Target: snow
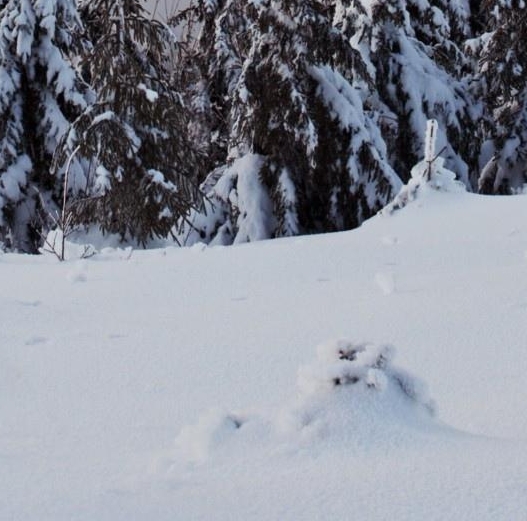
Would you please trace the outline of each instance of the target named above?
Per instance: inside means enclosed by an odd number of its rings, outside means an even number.
[[[0,196],[7,196],[10,200],[18,201],[20,198],[22,193],[21,188],[25,185],[27,177],[32,167],[32,163],[30,159],[27,155],[22,155],[17,157],[16,162],[8,167],[2,177],[2,183],[0,186]]]
[[[158,100],[159,96],[159,94],[155,91],[146,87],[146,85],[142,83],[138,84],[138,89],[144,92],[146,98],[150,103],[154,103]]]
[[[375,282],[381,291],[384,295],[388,295],[392,294],[395,290],[395,279],[392,271],[379,271],[375,276]]]
[[[16,25],[20,26],[21,30],[12,36],[16,36],[16,55],[25,60],[29,57],[33,43],[33,29],[35,22],[35,16],[29,0],[21,0],[20,5],[20,10],[15,21]]]
[[[279,183],[280,193],[285,209],[281,233],[282,236],[293,236],[299,234],[299,230],[298,217],[296,208],[297,202],[297,197],[295,187],[287,168],[283,168],[279,177]]]
[[[111,172],[106,169],[103,165],[98,165],[95,171],[94,192],[98,194],[104,195],[111,187],[111,180],[112,176]]]
[[[456,174],[445,167],[445,159],[436,154],[436,143],[438,126],[436,120],[428,120],[425,145],[425,159],[414,166],[411,171],[411,178],[409,182],[403,186],[393,201],[388,204],[381,212],[381,214],[390,214],[397,210],[402,208],[417,198],[422,197],[424,193],[432,191],[441,191],[449,193],[464,192],[466,191],[465,185],[456,179]],[[386,276],[382,276],[380,280],[376,280],[379,286],[384,289],[385,294],[393,291],[387,291],[387,283],[381,280],[386,280]]]
[[[53,254],[37,256],[0,254],[0,312],[3,321],[0,342],[0,519],[33,520],[279,520],[317,519],[510,521],[524,519],[527,488],[527,416],[525,410],[527,355],[527,209],[525,195],[485,197],[459,191],[430,189],[421,191],[399,211],[375,217],[353,232],[274,240],[228,247],[163,248],[143,252],[106,247],[90,258],[59,262]],[[393,292],[381,291],[392,276]]]
[[[229,199],[233,205],[237,207],[239,213],[237,221],[238,232],[234,242],[238,243],[262,240],[269,238],[274,227],[271,208],[272,204],[263,184],[259,177],[265,158],[257,154],[249,153],[235,160],[229,168],[224,180],[220,181],[220,186],[218,192],[222,192],[221,185],[229,186],[233,178],[237,178],[237,192],[230,190],[228,194],[223,195],[225,199]]]

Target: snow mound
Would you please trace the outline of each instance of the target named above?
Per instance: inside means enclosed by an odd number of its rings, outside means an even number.
[[[60,229],[56,229],[49,232],[45,240],[44,244],[40,249],[40,253],[45,255],[52,256],[64,261],[71,261],[76,262],[79,267],[84,265],[78,262],[95,257],[98,261],[113,260],[129,260],[132,256],[134,250],[131,245],[123,245],[118,237],[115,235],[104,238],[101,233],[93,229],[73,232],[65,237]],[[86,281],[85,275],[81,273],[79,277],[75,276],[74,269],[67,277],[70,282]],[[195,249],[203,248],[198,243]]]
[[[313,363],[300,368],[297,379],[298,395],[290,404],[269,414],[263,412],[249,413],[228,413],[216,410],[204,414],[196,424],[184,427],[176,439],[176,461],[188,463],[204,463],[210,458],[232,461],[237,455],[243,459],[253,451],[271,453],[278,450],[295,451],[305,446],[314,444],[322,448],[341,447],[363,449],[396,444],[415,443],[416,436],[426,436],[433,428],[434,405],[430,398],[425,384],[392,364],[395,350],[390,346],[351,342],[347,340],[336,340],[318,346],[316,359]]]
[[[95,255],[96,251],[92,244],[80,244],[72,241],[66,238],[60,229],[54,229],[48,233],[45,239],[44,244],[40,250],[40,254],[48,254],[53,255],[62,260],[72,260],[85,259]]]
[[[211,451],[220,445],[225,444],[233,433],[242,426],[245,421],[233,414],[218,410],[212,410],[201,416],[197,424],[184,427],[176,439],[176,450],[182,454],[186,460],[193,462],[204,462],[209,456]]]
[[[395,277],[392,271],[382,271],[375,274],[374,280],[375,284],[384,295],[390,295],[394,293],[396,288]]]
[[[393,201],[386,206],[381,212],[382,215],[390,215],[395,211],[403,208],[413,201],[421,198],[432,192],[438,192],[455,193],[466,192],[465,185],[456,179],[456,174],[448,169],[444,165],[445,159],[441,157],[437,157],[432,162],[424,160],[420,162],[411,169],[411,178],[406,185],[404,185]]]

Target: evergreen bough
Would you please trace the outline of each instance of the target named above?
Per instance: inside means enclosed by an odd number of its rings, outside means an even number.
[[[89,0],[80,10],[93,46],[83,61],[84,72],[95,94],[95,102],[74,122],[56,158],[56,166],[64,165],[73,154],[82,157],[88,166],[88,181],[80,196],[69,203],[75,224],[99,226],[103,233],[117,234],[124,240],[132,240],[144,246],[151,238],[167,237],[178,220],[200,205],[200,195],[194,180],[194,171],[199,168],[200,157],[189,140],[189,127],[191,116],[173,82],[169,49],[174,43],[174,36],[166,26],[148,16],[138,0]]]

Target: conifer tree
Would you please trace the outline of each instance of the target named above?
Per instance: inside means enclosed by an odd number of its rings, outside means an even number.
[[[244,241],[296,234],[347,229],[355,227],[382,207],[394,194],[400,182],[386,160],[386,149],[374,123],[368,117],[360,95],[360,85],[371,81],[361,57],[332,25],[324,5],[315,0],[291,0],[252,2],[228,0],[215,3],[199,2],[204,20],[200,41],[204,53],[215,52],[203,69],[206,75],[204,98],[219,106],[220,144],[225,143],[224,155],[204,185],[212,201],[216,223],[200,230],[202,236],[215,235],[223,242]]]
[[[522,188],[527,181],[527,55],[527,5],[524,1],[487,0],[482,7],[491,15],[490,23],[493,31],[483,50],[481,61],[481,75],[486,91],[486,100],[490,116],[487,128],[488,141],[483,149],[482,158],[484,163],[479,181],[480,192],[508,194]]]
[[[335,12],[335,26],[345,33],[354,47],[360,51],[375,82],[367,103],[379,114],[379,123],[389,148],[391,164],[405,182],[413,165],[419,161],[423,146],[423,139],[427,119],[437,119],[440,129],[440,149],[445,148],[444,155],[448,165],[468,187],[473,185],[477,176],[477,164],[472,137],[476,135],[472,109],[475,104],[463,79],[469,64],[461,49],[464,38],[470,35],[468,4],[446,0],[352,0],[338,0]]]
[[[47,216],[60,196],[62,182],[59,171],[57,176],[50,175],[51,160],[57,144],[64,134],[71,120],[86,107],[85,88],[72,63],[81,46],[78,15],[74,0],[8,0],[0,12],[0,238],[5,247],[26,252],[36,252],[41,241],[41,234],[45,232]]]
[[[487,30],[490,13],[487,10],[483,4],[485,3],[480,0],[470,0],[469,3],[469,20],[471,31],[473,36],[478,36]]]
[[[138,0],[90,0],[82,5],[81,14],[93,46],[83,62],[86,77],[95,93],[95,101],[75,122],[62,143],[56,159],[56,165],[64,165],[76,154],[88,163],[88,180],[84,191],[70,206],[75,223],[87,226],[96,225],[105,233],[119,234],[122,239],[131,240],[143,245],[154,237],[167,237],[175,223],[200,201],[193,171],[199,169],[200,158],[189,141],[189,115],[179,94],[172,83],[168,50],[173,41],[173,36],[166,26],[148,16]]]

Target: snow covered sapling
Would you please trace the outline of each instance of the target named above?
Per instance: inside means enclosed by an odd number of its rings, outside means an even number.
[[[438,136],[438,124],[436,120],[428,120],[426,130],[425,138],[424,159],[413,167],[411,171],[411,179],[401,190],[392,202],[383,209],[383,214],[390,214],[394,211],[405,207],[409,202],[414,200],[423,189],[430,188],[441,191],[453,192],[464,191],[466,187],[456,179],[456,174],[445,167],[445,160],[441,155],[447,147],[437,150]]]
[[[382,439],[390,439],[389,446],[393,450],[392,435],[397,431],[405,437],[411,432],[407,429],[409,422],[413,430],[417,424],[430,426],[435,412],[435,405],[429,396],[427,386],[420,380],[393,365],[395,351],[391,346],[366,343],[356,343],[344,339],[325,343],[317,346],[317,358],[313,363],[299,368],[297,380],[298,392],[296,398],[269,416],[269,410],[262,414],[257,411],[245,412],[227,412],[223,410],[212,410],[202,415],[196,424],[184,426],[175,440],[174,464],[202,463],[211,458],[222,457],[221,452],[231,460],[235,450],[246,460],[247,447],[257,444],[259,448],[266,447],[269,441],[281,447],[286,443],[300,444],[305,451],[306,442],[325,443],[329,441],[332,449],[336,446],[350,448],[350,443],[360,442],[360,451],[364,451],[364,441],[375,444]]]
[[[427,125],[425,143],[425,155],[424,160],[427,167],[423,176],[426,181],[431,181],[433,176],[436,174],[435,166],[435,162],[440,154],[445,151],[445,146],[441,151],[436,153],[438,126],[437,120],[428,120]]]
[[[66,241],[78,228],[75,223],[74,213],[72,209],[72,201],[68,198],[72,163],[75,159],[80,147],[77,147],[69,157],[65,167],[63,192],[62,199],[62,205],[60,210],[50,214],[51,220],[54,225],[54,229],[47,233],[44,239],[44,244],[41,251],[53,253],[60,261],[66,260]],[[90,245],[84,245],[81,250],[76,252],[76,256],[83,259],[93,256],[95,252]]]
[[[10,248],[27,252],[36,252],[49,224],[48,214],[60,205],[63,171],[59,170],[50,175],[52,155],[71,122],[86,106],[86,88],[73,64],[83,45],[75,0],[8,0],[0,12],[0,151],[0,241],[7,243]]]
[[[344,339],[324,343],[317,347],[317,359],[314,363],[300,368],[298,375],[298,385],[303,395],[310,396],[332,391],[339,387],[350,387],[350,393],[356,385],[358,394],[362,390],[376,391],[380,393],[387,391],[402,394],[416,405],[423,408],[433,415],[435,405],[428,395],[426,387],[423,382],[394,367],[392,363],[395,351],[390,345],[375,345],[367,343],[355,343]]]

